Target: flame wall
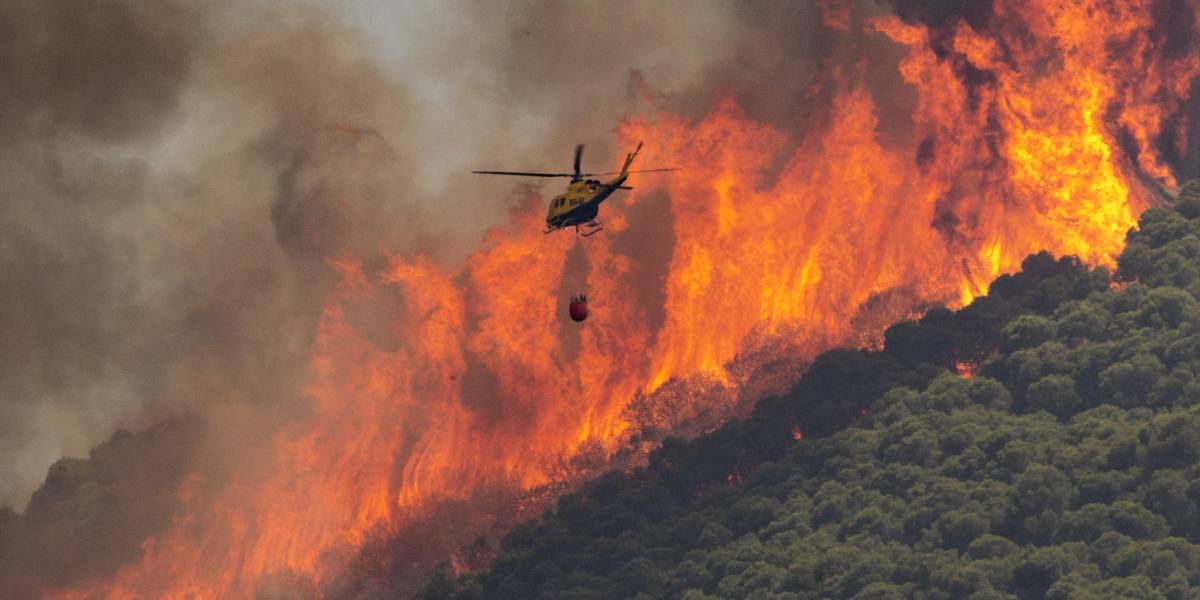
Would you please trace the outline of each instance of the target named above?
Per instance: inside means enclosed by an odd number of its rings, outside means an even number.
[[[115,574],[49,594],[64,597],[248,597],[277,585],[307,595],[326,594],[359,548],[378,535],[424,519],[441,503],[474,498],[490,489],[530,492],[573,478],[625,446],[641,426],[630,414],[630,402],[655,402],[655,392],[671,380],[702,380],[719,389],[736,389],[747,381],[728,365],[781,339],[795,361],[866,333],[863,315],[879,297],[900,298],[894,317],[930,303],[963,304],[1036,250],[1079,255],[1091,264],[1110,264],[1140,211],[1155,202],[1155,187],[1177,184],[1161,149],[1165,138],[1180,140],[1177,115],[1200,68],[1200,55],[1167,51],[1156,2],[1020,2],[996,0],[986,21],[973,26],[958,18],[927,25],[826,3],[827,27],[855,39],[890,40],[903,55],[898,72],[916,93],[909,137],[882,136],[880,95],[866,84],[872,64],[866,59],[830,66],[810,87],[823,89],[829,105],[791,129],[750,117],[734,93],[700,117],[678,116],[666,107],[627,119],[617,132],[625,147],[646,139],[643,165],[681,167],[672,176],[633,176],[634,191],[605,207],[606,232],[581,242],[569,233],[541,235],[542,197],[528,200],[457,268],[448,269],[418,255],[342,256],[329,262],[341,281],[325,301],[310,362],[312,411],[275,434],[269,464],[234,472],[228,483],[204,493],[203,472],[186,481],[173,527],[144,544],[144,557]],[[592,300],[592,318],[577,329],[565,324],[563,287],[580,286]],[[644,238],[674,240],[663,254],[644,253]],[[692,397],[691,402],[726,402],[728,394]]]

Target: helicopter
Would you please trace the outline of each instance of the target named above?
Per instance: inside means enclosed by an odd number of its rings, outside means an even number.
[[[665,172],[679,170],[675,168],[662,168],[630,171],[629,167],[644,144],[640,141],[635,150],[628,155],[620,172],[581,173],[581,157],[585,145],[581,144],[576,146],[574,158],[574,171],[570,173],[554,173],[495,171],[471,171],[476,174],[505,175],[536,177],[571,177],[566,192],[550,200],[544,234],[573,226],[580,237],[587,237],[600,231],[604,226],[596,220],[601,203],[617,190],[629,190],[634,188],[624,185],[631,173]],[[606,182],[587,178],[617,175],[613,180]]]

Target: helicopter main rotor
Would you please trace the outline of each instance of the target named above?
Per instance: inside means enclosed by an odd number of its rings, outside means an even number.
[[[581,158],[584,147],[582,143],[575,148],[574,163],[574,173],[555,173],[516,171],[503,171],[481,170],[471,171],[475,174],[486,174],[550,178],[557,177],[570,177],[573,182],[579,181],[587,177],[614,175],[620,175],[621,171],[586,173],[581,173]],[[674,171],[680,170],[676,168],[658,168],[656,169],[630,170],[627,174]]]

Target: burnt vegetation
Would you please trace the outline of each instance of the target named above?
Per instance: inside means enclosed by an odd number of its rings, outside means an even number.
[[[564,498],[539,521],[518,526],[506,539],[489,570],[456,578],[443,569],[421,591],[424,599],[753,598],[787,600],[814,598],[1195,598],[1200,581],[1200,243],[1200,186],[1192,182],[1174,207],[1149,209],[1129,236],[1115,274],[1042,253],[1028,257],[1019,273],[996,280],[985,295],[960,311],[937,309],[888,330],[882,352],[838,350],[821,355],[788,394],[760,402],[751,416],[690,441],[668,439],[643,470],[609,474]]]

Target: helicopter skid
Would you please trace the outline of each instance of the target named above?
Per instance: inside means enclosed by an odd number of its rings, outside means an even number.
[[[541,233],[548,234],[569,227],[574,227],[577,234],[581,237],[587,237],[595,234],[603,229],[603,224],[597,221],[592,221],[587,223],[571,224],[560,224],[547,226]]]
[[[597,233],[603,229],[603,224],[593,221],[582,226],[588,228],[586,232],[580,231],[580,225],[576,225],[577,234],[581,237],[588,237]]]

